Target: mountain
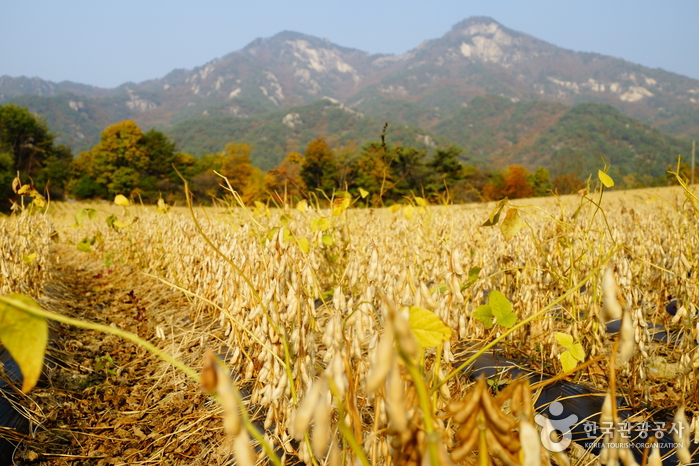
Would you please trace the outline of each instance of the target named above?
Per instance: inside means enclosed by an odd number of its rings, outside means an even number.
[[[544,101],[514,102],[505,98],[491,95],[476,98],[454,115],[443,120],[431,129],[436,141],[451,141],[466,149],[469,162],[493,166],[522,165],[532,171],[539,166],[547,167],[553,176],[569,173],[579,173],[583,178],[603,166],[601,156],[611,167],[610,174],[617,178],[633,175],[626,184],[650,183],[652,178],[661,177],[675,162],[678,154],[689,155],[692,143],[665,134],[622,113],[612,105],[589,102],[568,106],[563,104]]]
[[[368,117],[335,100],[326,97],[313,103],[249,117],[236,117],[224,114],[197,117],[179,122],[165,130],[166,134],[175,141],[182,151],[201,154],[221,151],[226,142],[239,141],[251,144],[254,148],[251,158],[257,166],[264,170],[270,170],[279,164],[289,152],[303,152],[308,143],[319,137],[324,137],[331,147],[353,149],[366,142],[379,140],[384,121]],[[387,139],[393,144],[407,147],[430,148],[437,146],[431,133],[415,126],[401,124],[388,126]]]
[[[66,92],[92,97],[102,97],[114,94],[119,92],[119,88],[115,89],[104,89],[82,84],[66,81],[59,83],[55,83],[36,78],[0,76],[0,101],[5,100],[24,95],[32,95],[48,97],[60,94]]]
[[[242,129],[249,125],[284,131],[284,139],[305,140],[289,134],[290,127],[281,124],[281,120],[327,97],[338,103],[322,106],[329,121],[306,128],[333,127],[333,118],[348,116],[345,109],[339,113],[329,110],[340,104],[365,116],[359,126],[378,123],[372,131],[376,140],[385,120],[391,129],[409,126],[425,147],[437,143],[455,142],[466,146],[477,162],[514,160],[517,153],[538,139],[572,107],[585,102],[607,104],[647,125],[680,138],[699,137],[699,80],[605,56],[562,49],[526,34],[506,28],[489,17],[472,17],[457,24],[440,39],[428,40],[401,56],[372,54],[334,44],[325,40],[287,30],[269,38],[256,40],[240,50],[190,70],[174,70],[163,78],[137,83],[126,83],[114,89],[102,89],[68,82],[52,83],[38,79],[0,77],[0,103],[14,102],[44,115],[51,127],[62,135],[57,141],[70,144],[76,152],[94,146],[102,128],[124,119],[134,119],[143,129],[154,126],[169,133],[189,150],[222,150],[221,140],[227,137],[261,139]],[[289,143],[255,151],[265,164],[277,162]],[[205,128],[207,119],[216,131],[199,130],[202,140],[197,141],[197,132],[188,127]],[[364,129],[346,131],[342,139],[368,133]],[[476,114],[493,105],[493,115],[483,119]],[[488,95],[501,97],[485,105],[481,99]],[[282,135],[267,135],[267,140],[283,140]]]
[[[597,54],[576,52],[560,48],[523,33],[511,30],[488,18],[476,17],[458,23],[442,38],[426,42],[407,54],[405,67],[373,85],[368,85],[346,103],[355,105],[361,110],[365,100],[371,101],[377,94],[393,99],[411,101],[443,113],[451,113],[478,95],[495,94],[517,101],[546,100],[572,104],[588,101],[611,104],[633,117],[650,124],[667,124],[674,119],[687,117],[686,112],[697,117],[699,110],[699,81],[658,69],[651,69],[615,58]]]

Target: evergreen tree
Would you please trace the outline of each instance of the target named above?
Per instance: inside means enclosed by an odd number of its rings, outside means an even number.
[[[55,135],[51,132],[43,119],[33,114],[26,108],[9,104],[0,107],[0,210],[7,210],[10,204],[4,200],[14,197],[10,185],[12,179],[19,173],[24,181],[30,181],[26,178],[32,178],[38,190],[43,191],[48,183],[55,198],[61,196],[69,174],[69,167],[72,157],[70,150],[64,146],[54,146]]]
[[[431,171],[431,182],[428,187],[428,192],[440,195],[451,190],[464,180],[464,167],[458,158],[463,150],[456,146],[449,146],[449,147],[436,149],[431,160],[428,162],[427,166]]]

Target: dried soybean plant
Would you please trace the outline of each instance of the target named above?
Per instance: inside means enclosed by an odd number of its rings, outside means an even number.
[[[6,217],[0,214],[0,295],[12,293],[20,293],[35,297],[39,294],[50,277],[51,269],[49,265],[50,257],[49,253],[51,241],[57,238],[52,221],[45,211],[46,201],[31,185],[22,185],[18,177],[12,183],[14,191],[20,195],[21,204],[13,204],[13,214]],[[25,199],[31,196],[31,200],[25,204]]]
[[[226,208],[194,209],[195,217],[177,208],[164,212],[135,205],[128,208],[139,220],[123,228],[104,228],[101,222],[87,222],[64,233],[76,243],[100,235],[90,253],[133,261],[138,267],[195,299],[194,311],[185,316],[191,329],[208,328],[207,333],[189,332],[182,346],[202,345],[227,355],[225,360],[246,398],[236,406],[258,415],[264,442],[283,459],[295,457],[308,464],[361,462],[375,464],[444,460],[444,452],[457,450],[470,438],[462,428],[456,436],[446,408],[452,399],[470,400],[466,382],[455,376],[444,382],[457,365],[452,349],[459,341],[481,346],[499,339],[508,354],[530,360],[543,371],[561,373],[565,354],[588,360],[609,352],[611,341],[596,317],[603,312],[603,270],[612,262],[620,300],[626,307],[637,348],[632,360],[618,370],[618,386],[647,401],[659,397],[650,390],[650,382],[674,384],[685,394],[697,380],[690,372],[660,380],[658,372],[671,361],[682,372],[686,366],[688,338],[666,349],[651,343],[652,324],[697,337],[691,304],[697,302],[696,281],[686,278],[698,258],[696,238],[680,239],[696,222],[656,194],[605,194],[604,216],[598,212],[599,196],[582,196],[540,201],[510,202],[503,216],[516,223],[515,212],[527,221],[507,242],[499,230],[480,227],[494,205],[428,206],[424,199],[412,199],[410,205],[389,209],[351,209],[351,196],[337,195],[328,209],[306,203],[274,209],[262,204],[249,208],[233,201]],[[400,352],[407,342],[400,318],[410,323],[411,308],[432,312],[451,332],[451,339],[403,357]],[[508,333],[494,315],[489,328],[474,313],[489,301],[494,289],[508,299],[517,328]],[[578,372],[577,380],[603,386],[608,367],[595,363]],[[678,297],[678,308],[686,308],[676,323],[664,317],[663,309],[668,295]],[[620,251],[610,261],[607,252],[616,248]],[[628,324],[623,324],[625,342],[629,337]]]

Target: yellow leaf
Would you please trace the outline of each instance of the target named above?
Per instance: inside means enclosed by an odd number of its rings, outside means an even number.
[[[29,264],[33,262],[36,258],[37,257],[37,253],[30,253],[32,254],[24,255],[23,254],[22,259],[25,264]]]
[[[559,332],[555,332],[555,338],[559,345],[566,348],[570,348],[573,344],[574,340],[572,336],[568,334]]]
[[[573,370],[577,366],[578,362],[573,356],[570,351],[564,351],[559,357],[564,372],[569,372]]]
[[[421,197],[415,197],[415,201],[418,206],[423,207],[427,207],[428,205],[428,201],[425,199]]]
[[[309,253],[310,247],[310,246],[309,242],[307,238],[299,238],[298,241],[299,247],[301,251],[305,254]]]
[[[301,212],[305,212],[307,209],[307,201],[305,200],[300,200],[296,205],[295,209]]]
[[[169,207],[162,198],[159,198],[157,204],[157,210],[161,213],[166,213],[169,211]]]
[[[33,199],[32,203],[38,207],[41,208],[45,207],[46,203],[46,201],[44,197],[40,194],[38,192],[34,191],[32,194]]]
[[[411,205],[407,205],[403,208],[403,212],[405,216],[408,220],[412,219],[415,213],[415,208]]]
[[[113,226],[117,228],[125,228],[131,225],[137,221],[138,217],[134,217],[133,219],[129,221],[125,221],[117,220],[113,222]]]
[[[585,359],[586,355],[584,350],[581,344],[579,343],[575,343],[570,347],[569,351],[570,351],[572,356],[578,361],[583,362]]]
[[[505,217],[501,226],[501,231],[505,240],[508,241],[516,235],[520,231],[524,224],[519,215],[518,210],[514,208],[510,208],[507,212]]]
[[[483,223],[483,227],[493,226],[498,223],[501,212],[508,200],[506,196],[505,198],[499,201],[491,213],[487,221]]]
[[[5,302],[0,302],[0,341],[17,363],[22,373],[23,378],[22,391],[26,393],[34,387],[38,381],[43,367],[44,355],[48,340],[48,325],[45,319],[31,314],[21,309],[17,305],[39,308],[38,304],[31,298],[18,294],[11,294],[3,297]]]
[[[409,306],[409,325],[414,334],[417,341],[422,347],[436,347],[442,343],[448,341],[451,337],[451,329],[445,325],[439,317],[432,311],[422,308],[414,306]]]
[[[22,195],[29,195],[29,194],[33,189],[31,185],[25,184],[26,185],[22,185],[17,192],[17,194]]]
[[[336,197],[333,201],[333,205],[332,216],[340,216],[349,206],[351,202],[351,196],[348,194],[343,192],[342,194],[346,194],[346,196],[340,197]]]
[[[369,193],[369,192],[364,189],[360,187],[359,190],[360,195],[363,199],[367,197]]]
[[[255,208],[253,212],[253,215],[257,216],[261,216],[270,217],[271,213],[268,208],[267,205],[259,201],[255,201]]]
[[[330,220],[326,217],[318,217],[311,220],[310,228],[313,233],[319,230],[323,232],[330,228],[331,224]]]
[[[123,206],[125,207],[130,205],[129,200],[124,196],[120,194],[115,197],[114,201],[116,205]]]
[[[598,170],[598,176],[603,185],[608,188],[613,187],[615,183],[614,182],[612,178],[606,173],[601,170]]]
[[[400,210],[401,208],[402,207],[398,204],[394,204],[389,207],[389,211],[393,213],[394,213]]]

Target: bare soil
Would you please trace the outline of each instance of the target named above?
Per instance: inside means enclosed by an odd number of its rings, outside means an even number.
[[[32,415],[33,429],[32,439],[20,445],[15,454],[15,464],[50,465],[121,465],[148,464],[171,465],[225,464],[230,462],[230,451],[225,445],[218,406],[195,382],[136,345],[117,337],[56,323],[52,329],[53,338],[48,354],[47,383],[31,391],[23,404]],[[204,340],[215,343],[217,334],[205,311],[197,310],[193,303],[157,280],[139,273],[127,266],[115,264],[108,269],[91,254],[83,253],[68,245],[56,245],[54,251],[54,278],[48,285],[40,304],[48,310],[76,318],[117,327],[129,331],[149,340],[197,370],[200,366]],[[164,339],[156,337],[156,326],[161,328]]]

